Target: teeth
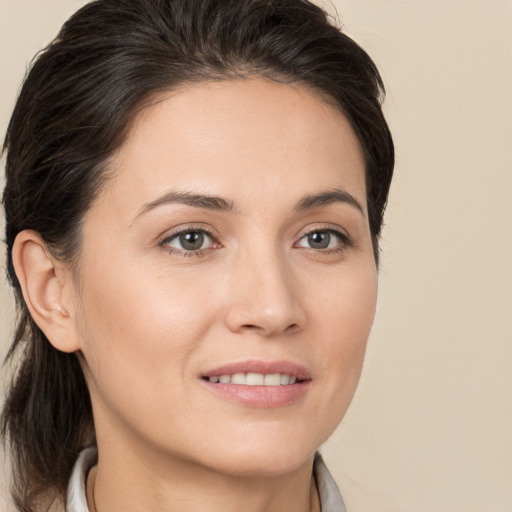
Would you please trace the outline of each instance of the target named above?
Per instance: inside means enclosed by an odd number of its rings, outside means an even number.
[[[269,386],[280,386],[281,384],[281,375],[279,374],[266,374],[264,377],[264,385]]]
[[[271,386],[290,385],[296,383],[297,378],[288,374],[281,374],[277,373],[273,374],[265,374],[248,372],[250,373],[238,373],[231,375],[212,376],[207,379],[213,383],[221,383],[226,384],[228,383],[241,385],[254,386],[258,385]]]
[[[234,384],[240,384],[245,385],[246,383],[246,378],[245,374],[241,373],[238,373],[231,376],[231,383]]]
[[[252,385],[264,385],[264,376],[263,374],[255,373],[247,373],[245,378],[245,382],[241,382],[241,384]],[[233,380],[232,378],[232,382],[233,384]]]

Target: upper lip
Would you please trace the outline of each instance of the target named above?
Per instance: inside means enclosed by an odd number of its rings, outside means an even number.
[[[278,361],[248,360],[231,363],[216,367],[203,373],[201,377],[212,377],[224,375],[232,375],[238,373],[285,374],[295,377],[300,380],[307,380],[311,379],[311,375],[307,368],[299,364],[284,360]]]

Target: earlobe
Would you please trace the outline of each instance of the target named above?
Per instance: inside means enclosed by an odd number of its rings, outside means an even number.
[[[69,292],[73,284],[69,270],[65,269],[63,263],[58,261],[50,255],[44,242],[38,232],[30,230],[24,230],[17,235],[13,249],[13,263],[22,291],[25,302],[33,319],[54,347],[65,352],[74,352],[80,349],[75,327],[74,317],[71,313],[73,306],[68,298],[73,295]]]

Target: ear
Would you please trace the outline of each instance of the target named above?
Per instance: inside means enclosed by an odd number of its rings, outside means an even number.
[[[35,322],[55,348],[64,352],[74,352],[80,349],[80,345],[76,331],[74,312],[74,285],[71,271],[67,265],[51,256],[39,233],[31,230],[24,230],[17,235],[13,248],[13,265],[20,284],[25,302],[32,317]]]

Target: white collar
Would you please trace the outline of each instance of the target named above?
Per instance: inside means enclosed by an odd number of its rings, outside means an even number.
[[[66,512],[89,512],[87,505],[86,494],[86,485],[87,475],[89,471],[97,462],[97,450],[94,445],[83,450],[80,454],[74,466],[68,487]],[[346,512],[346,508],[337,485],[325,464],[321,456],[318,452],[315,457],[313,472],[318,490],[322,512]]]

